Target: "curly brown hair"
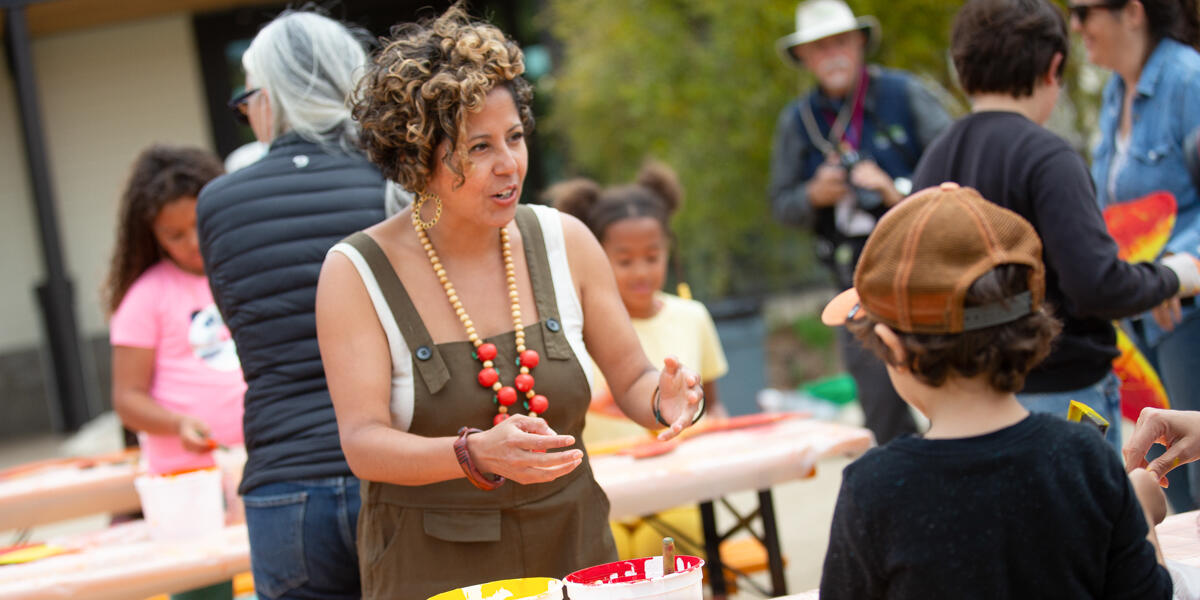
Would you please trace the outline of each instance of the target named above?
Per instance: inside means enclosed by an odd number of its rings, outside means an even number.
[[[1051,315],[1044,303],[1037,311],[1013,322],[958,334],[921,334],[896,331],[906,353],[904,362],[898,362],[884,343],[874,332],[876,322],[869,317],[848,321],[846,326],[869,350],[891,365],[908,369],[918,380],[933,387],[939,387],[952,375],[968,378],[984,375],[992,388],[1002,392],[1018,392],[1023,388],[1026,374],[1049,354],[1053,340],[1061,330],[1061,323]],[[980,277],[967,291],[964,301],[966,307],[979,306],[1002,301],[1028,289],[1028,265],[1006,264],[999,266]]]
[[[165,256],[153,232],[153,222],[163,207],[182,198],[195,198],[208,182],[224,173],[223,165],[213,153],[201,148],[152,145],[141,152],[135,160],[120,202],[117,236],[108,274],[101,292],[103,303],[110,314],[116,311],[128,290],[145,271]]]
[[[510,90],[526,135],[534,126],[531,86],[520,76],[524,72],[523,55],[518,45],[493,25],[471,19],[459,2],[438,17],[396,26],[368,68],[352,98],[352,115],[361,124],[360,140],[371,161],[378,166],[386,177],[414,193],[422,193],[439,159],[458,176],[460,184],[469,165],[466,148],[459,148],[458,140],[465,138],[467,114],[482,111],[488,93],[498,85]],[[438,146],[447,139],[450,145],[442,156],[435,156]]]
[[[633,183],[603,189],[595,182],[585,178],[572,179],[551,186],[543,195],[543,199],[557,209],[580,219],[600,241],[604,241],[606,231],[613,224],[629,218],[652,217],[660,223],[666,236],[671,237],[670,218],[680,207],[683,201],[684,191],[674,171],[664,164],[648,159]]]

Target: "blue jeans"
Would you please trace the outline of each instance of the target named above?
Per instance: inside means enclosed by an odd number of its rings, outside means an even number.
[[[360,504],[359,481],[352,476],[271,483],[257,487],[243,497],[251,551],[251,564],[257,597],[264,600],[293,599],[357,599],[361,597],[360,579],[356,545],[356,529]]]
[[[1070,401],[1075,400],[1088,406],[1110,422],[1105,438],[1119,453],[1121,445],[1120,379],[1111,372],[1095,384],[1081,389],[1066,392],[1050,393],[1024,393],[1016,395],[1019,402],[1028,410],[1035,413],[1047,413],[1066,418]]]

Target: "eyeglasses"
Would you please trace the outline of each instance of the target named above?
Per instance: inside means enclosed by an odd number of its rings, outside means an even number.
[[[247,114],[248,102],[253,95],[261,91],[261,88],[253,88],[244,91],[234,97],[228,102],[227,106],[234,114],[236,120],[243,125],[249,125],[249,120]]]
[[[1090,11],[1094,9],[1102,9],[1112,11],[1122,8],[1127,4],[1129,0],[1107,0],[1109,1],[1091,4],[1071,4],[1067,7],[1070,14],[1076,18],[1080,24],[1086,23],[1089,16]]]

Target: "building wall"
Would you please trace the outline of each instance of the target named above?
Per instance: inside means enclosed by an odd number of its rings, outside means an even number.
[[[117,201],[131,161],[140,149],[155,141],[211,146],[203,101],[202,85],[188,14],[34,39],[34,63],[68,272],[75,282],[80,323],[86,335],[105,331],[105,318],[97,297],[113,242]],[[0,351],[36,345],[40,339],[40,323],[32,289],[42,278],[43,270],[12,80],[4,77],[0,85],[0,158],[0,240],[0,256],[4,257],[6,280],[0,291]]]
[[[36,37],[32,50],[67,270],[74,283],[78,322],[85,340],[104,336],[107,323],[98,296],[113,245],[117,202],[131,161],[142,148],[155,141],[212,148],[190,15],[180,14],[75,32]],[[4,266],[0,297],[0,389],[9,401],[37,390],[13,389],[15,379],[4,377],[5,363],[26,372],[43,343],[41,316],[35,301],[34,288],[45,278],[12,78],[7,75],[0,78],[0,196],[0,260]],[[107,371],[106,358],[95,357],[91,368]],[[90,344],[85,343],[85,353],[92,355]],[[32,380],[25,372],[22,381]]]

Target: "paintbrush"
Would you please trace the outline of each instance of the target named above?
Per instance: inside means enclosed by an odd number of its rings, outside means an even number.
[[[662,541],[663,575],[669,575],[675,573],[675,542],[672,537],[664,537]]]

